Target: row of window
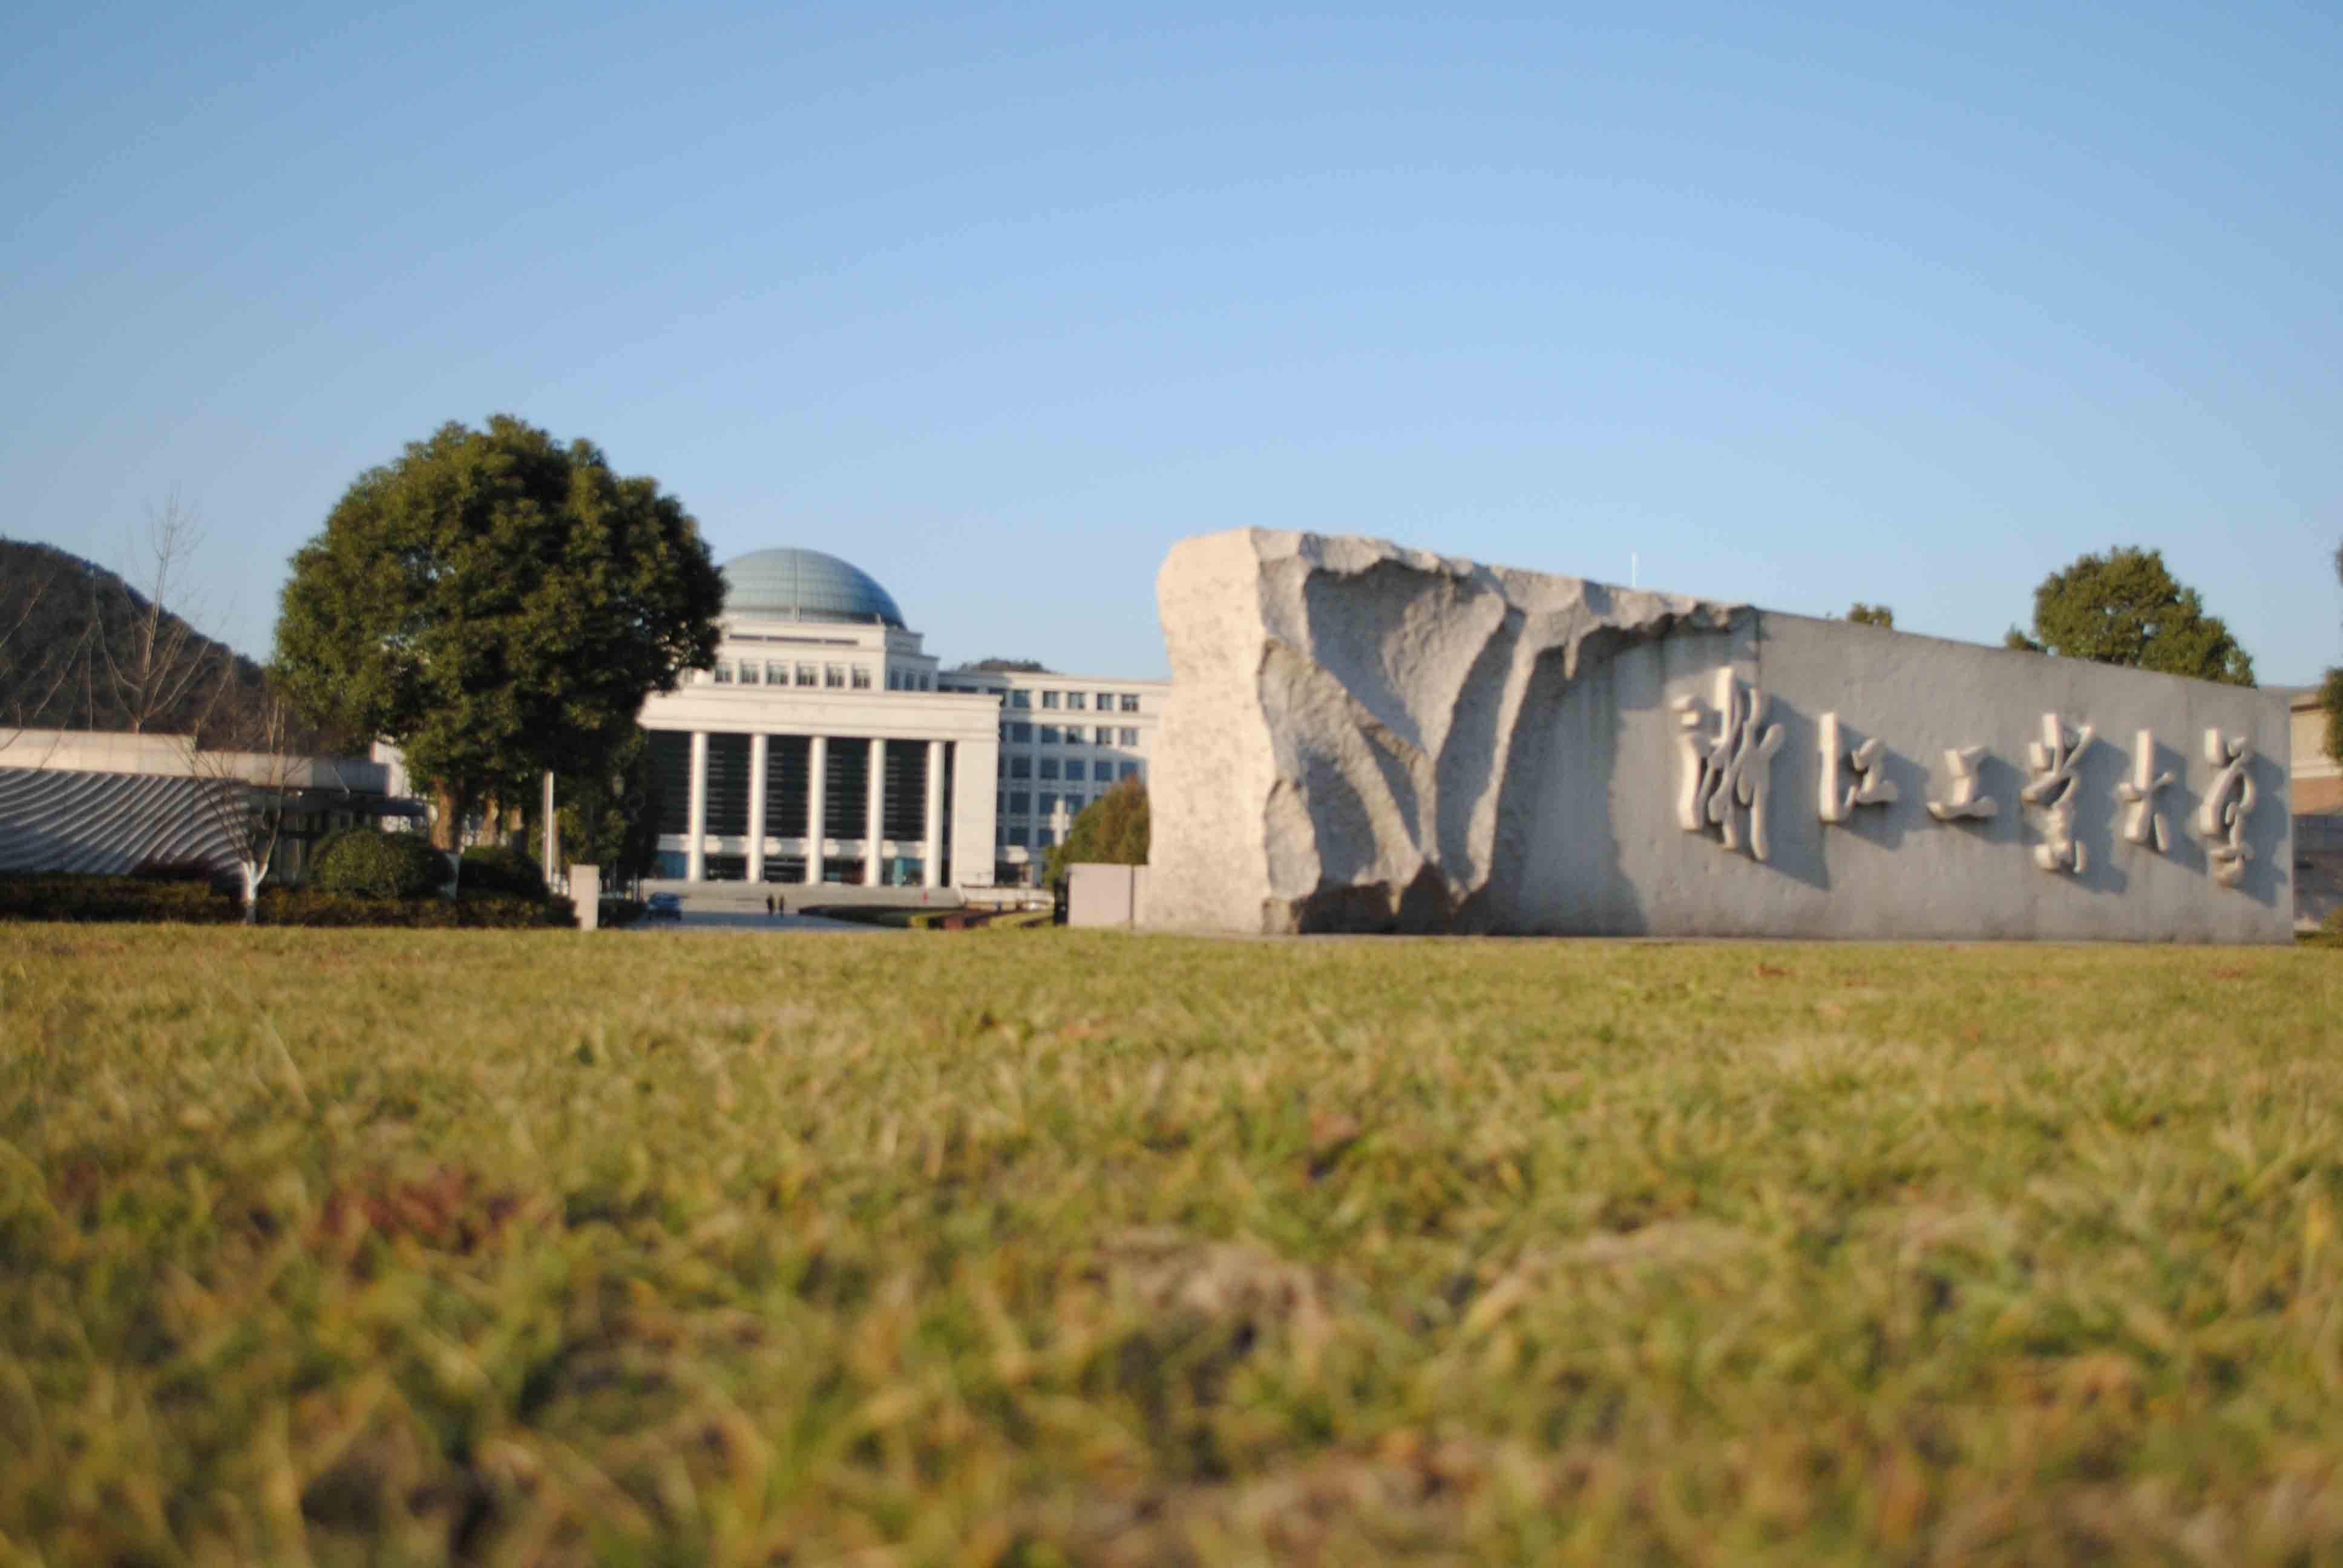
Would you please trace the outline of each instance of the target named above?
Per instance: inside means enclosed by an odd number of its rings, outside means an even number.
[[[811,689],[868,690],[873,688],[871,668],[864,665],[797,663],[744,660],[719,660],[711,670],[712,683],[721,685],[790,687]],[[929,690],[932,686],[931,675],[892,668],[888,671],[888,690]]]
[[[1058,841],[1055,829],[1041,828],[1031,830],[1021,824],[1007,828],[1003,835],[1003,842],[1013,847],[1051,848]],[[1029,847],[1029,836],[1032,842]]]
[[[1112,761],[1102,759],[1086,764],[1082,759],[1061,759],[1045,757],[1038,759],[1038,778],[1049,780],[1083,781],[1087,778],[1102,783],[1138,776],[1141,765],[1134,761]],[[1019,755],[1003,759],[1003,777],[1019,779],[1034,778],[1037,759]]]
[[[1087,726],[1038,725],[1038,739],[1041,744],[1091,745],[1092,730]],[[1102,746],[1119,744],[1131,747],[1139,745],[1139,729],[1133,727],[1117,727],[1101,725],[1095,728],[1095,744]],[[1010,743],[1031,743],[1036,740],[1037,727],[1030,722],[1004,722],[1004,738]]]
[[[870,689],[872,683],[869,667],[856,665],[769,662],[721,660],[715,664],[710,675],[714,684],[726,685],[819,688],[832,689]]]
[[[1044,689],[1040,692],[1040,707],[1046,709],[1084,710],[1091,693]],[[1101,712],[1118,711],[1134,713],[1140,711],[1140,699],[1137,693],[1096,692],[1096,710]],[[1031,693],[1021,689],[1009,692],[1008,706],[1017,709],[1032,708]]]

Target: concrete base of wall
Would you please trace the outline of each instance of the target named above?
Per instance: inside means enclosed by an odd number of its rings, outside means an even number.
[[[1068,925],[1075,927],[1103,928],[1128,928],[1134,925],[1146,895],[1148,868],[1093,863],[1077,863],[1069,869]]]

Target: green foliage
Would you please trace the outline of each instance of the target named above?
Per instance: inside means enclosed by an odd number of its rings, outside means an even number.
[[[2122,546],[2101,555],[2085,555],[2063,571],[2051,574],[2036,589],[2031,637],[2013,627],[2005,638],[2007,647],[2245,686],[2254,685],[2253,662],[2219,618],[2205,614],[2199,594],[2174,579],[2158,551]]]
[[[1079,862],[1143,866],[1148,860],[1150,843],[1150,806],[1145,785],[1136,777],[1121,779],[1077,815],[1061,842],[1051,848],[1045,860],[1044,879],[1052,886],[1063,878],[1067,867]]]
[[[2325,673],[2319,690],[2319,700],[2325,713],[2323,749],[2329,759],[2343,764],[2343,668],[2330,668]],[[2333,562],[2338,579],[2343,579],[2343,548],[2338,548]]]
[[[440,886],[447,875],[441,855],[418,835],[354,829],[331,834],[320,844],[311,864],[309,885],[320,892],[361,897],[406,899],[417,897]]]
[[[1851,608],[1846,618],[1851,622],[1892,629],[1895,624],[1894,612],[1887,605],[1871,605],[1857,600]]]
[[[128,874],[134,879],[159,882],[197,882],[224,894],[238,892],[241,886],[240,877],[233,868],[225,868],[204,859],[153,858],[136,864]]]
[[[689,514],[649,477],[619,477],[590,442],[558,446],[543,431],[503,415],[478,431],[453,423],[352,483],[317,537],[296,554],[277,628],[277,662],[300,707],[401,746],[410,769],[443,793],[440,830],[490,793],[523,799],[544,769],[567,776],[606,768],[648,693],[672,689],[683,669],[712,664],[724,584]]]
[[[402,899],[268,887],[260,891],[257,923],[271,926],[466,930],[511,930],[575,927],[575,905],[567,899],[529,899],[480,890],[452,900],[437,897]],[[206,925],[242,922],[240,893],[193,882],[86,876],[0,877],[0,921],[121,922]]]
[[[236,897],[207,881],[125,877],[60,875],[0,875],[0,920],[112,921],[161,921],[177,923],[222,923],[241,920],[241,907]]]
[[[657,770],[651,764],[647,732],[630,726],[602,767],[557,779],[557,819],[561,859],[567,863],[597,865],[607,887],[624,886],[654,871],[657,862],[661,789]],[[531,792],[524,808],[522,838],[532,863],[543,855],[541,795]]]
[[[2319,700],[2325,714],[2323,749],[2329,759],[2343,763],[2343,668],[2329,668],[2325,673],[2319,690]]]
[[[2343,1054],[2334,1050],[2337,952],[2106,946],[1186,940],[1078,931],[920,943],[902,934],[639,936],[0,928],[0,1539],[24,1563],[2323,1563],[2343,1560],[2337,1302],[2343,1302]]]
[[[575,903],[565,898],[533,899],[480,890],[452,900],[437,897],[406,900],[381,900],[298,890],[263,893],[259,911],[260,924],[319,928],[385,928],[419,930],[498,930],[575,929]]]
[[[469,848],[463,852],[458,887],[489,893],[500,893],[536,900],[548,897],[547,881],[535,859],[516,845]]]

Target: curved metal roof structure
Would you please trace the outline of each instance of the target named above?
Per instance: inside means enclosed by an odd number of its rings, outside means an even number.
[[[815,622],[876,624],[907,630],[900,611],[890,594],[870,575],[842,559],[815,550],[786,548],[752,552],[724,564],[721,569],[726,581],[725,614],[745,618]]]

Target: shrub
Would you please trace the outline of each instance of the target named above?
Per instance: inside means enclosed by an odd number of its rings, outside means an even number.
[[[258,914],[260,924],[331,928],[478,929],[517,930],[575,927],[575,904],[564,898],[530,899],[486,891],[470,891],[453,900],[437,897],[397,900],[269,886],[261,891]],[[202,883],[145,880],[126,877],[48,876],[0,876],[0,919],[74,922],[234,923],[241,920],[240,897],[221,897]]]
[[[446,879],[443,857],[418,836],[355,829],[332,835],[319,846],[309,885],[319,893],[370,898],[414,898],[436,889]]]
[[[65,921],[167,921],[176,923],[223,923],[241,919],[240,906],[235,900],[220,898],[206,882],[60,874],[0,878],[0,919]]]
[[[127,874],[134,880],[161,882],[212,882],[220,877],[220,869],[205,860],[193,859],[150,858],[136,864]]]
[[[262,924],[323,928],[478,929],[512,930],[575,926],[575,906],[566,899],[534,900],[486,891],[464,892],[452,900],[436,897],[395,900],[303,890],[278,890],[273,895],[264,890],[259,916]]]
[[[473,848],[463,852],[458,887],[541,900],[548,895],[545,879],[537,863],[522,851],[510,846]]]

